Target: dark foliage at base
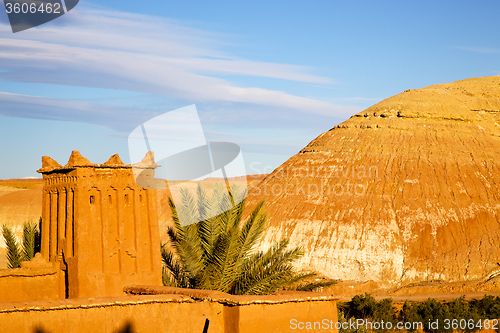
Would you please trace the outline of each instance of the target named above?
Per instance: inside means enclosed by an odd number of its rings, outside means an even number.
[[[390,298],[378,301],[366,292],[364,295],[357,295],[348,302],[338,304],[339,317],[348,322],[353,320],[362,319],[368,320],[373,323],[387,323],[380,329],[373,329],[373,331],[380,332],[403,331],[414,332],[418,329],[410,328],[396,328],[398,323],[422,323],[424,332],[435,333],[450,333],[454,331],[463,332],[474,332],[490,328],[498,330],[500,326],[498,320],[500,316],[500,296],[485,296],[481,299],[468,301],[463,296],[447,302],[441,302],[430,298],[425,301],[417,302],[405,301],[401,309],[397,310]],[[341,333],[353,332],[357,330],[340,328]],[[364,326],[356,331],[366,332],[366,327]],[[393,328],[388,330],[388,326]]]

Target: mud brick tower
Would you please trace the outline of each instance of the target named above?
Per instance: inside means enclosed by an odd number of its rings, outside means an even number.
[[[134,165],[125,165],[116,154],[103,164],[94,164],[74,150],[67,164],[63,167],[47,155],[42,158],[42,167],[38,172],[43,174],[44,181],[42,219],[42,243],[41,252],[44,259],[56,265],[59,272],[59,294],[61,298],[116,296],[122,295],[124,286],[134,284],[161,285],[161,268],[160,245],[156,206],[156,191],[137,186],[133,173],[141,172],[141,185],[153,180],[155,167],[153,152],[148,153],[141,163]]]

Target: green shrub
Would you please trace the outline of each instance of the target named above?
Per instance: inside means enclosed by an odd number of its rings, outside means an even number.
[[[475,309],[478,315],[482,318],[492,319],[496,319],[500,318],[500,297],[498,296],[485,295],[482,299],[478,300],[474,300],[470,301],[471,307]]]
[[[423,324],[423,331],[430,333],[452,333],[453,331],[464,332],[475,332],[481,330],[485,319],[498,319],[500,316],[500,296],[485,296],[479,300],[466,301],[464,296],[452,300],[447,302],[441,302],[430,298],[421,302],[411,302],[406,299],[400,311],[396,311],[391,299],[384,299],[380,301],[376,301],[370,294],[366,293],[363,295],[355,295],[350,302],[344,303],[339,303],[339,323],[341,319],[345,321],[360,319],[368,319],[372,322],[391,322],[393,327],[392,331],[396,331],[395,327],[397,322],[409,323],[415,323],[419,322]],[[388,330],[387,329],[373,330],[381,333]],[[413,333],[416,329],[406,330]],[[346,331],[343,333],[351,333]]]
[[[379,323],[383,322],[386,323],[390,322],[394,325],[397,321],[397,312],[395,308],[392,304],[392,299],[388,298],[377,302],[374,297],[367,293],[363,295],[355,295],[350,302],[341,305],[341,310],[344,311],[349,319],[368,319],[373,323],[377,322]],[[389,331],[386,329],[378,329],[377,332],[384,332]]]
[[[339,333],[368,333],[368,331],[365,327],[353,328],[349,328],[349,325],[343,324],[346,323],[350,323],[350,321],[355,321],[355,318],[351,317],[347,320],[341,305],[340,307],[337,307],[337,311],[338,321],[340,325],[339,328]]]

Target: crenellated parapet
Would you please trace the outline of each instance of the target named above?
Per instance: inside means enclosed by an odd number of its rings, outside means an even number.
[[[42,168],[37,171],[43,174],[45,185],[43,191],[42,226],[42,255],[44,259],[55,264],[60,271],[60,287],[59,294],[63,297],[93,297],[122,295],[123,286],[138,283],[161,284],[161,268],[156,200],[156,193],[142,184],[138,187],[136,179],[142,179],[145,184],[154,180],[154,171],[156,167],[153,152],[148,153],[142,162],[134,165],[125,165],[117,154],[101,165],[92,163],[77,151],[73,151],[67,164],[63,166],[53,159],[44,155],[42,159]]]

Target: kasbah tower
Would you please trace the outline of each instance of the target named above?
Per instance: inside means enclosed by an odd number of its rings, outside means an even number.
[[[103,164],[94,164],[74,150],[68,162],[64,167],[48,156],[42,157],[42,167],[38,172],[42,174],[45,183],[43,193],[41,254],[45,260],[56,265],[59,275],[59,298],[103,297],[123,295],[123,286],[136,284],[161,285],[161,268],[160,245],[158,226],[156,193],[146,185],[154,181],[154,171],[157,166],[152,152],[148,153],[141,163],[133,165],[125,165],[116,154]],[[137,186],[134,174],[139,173],[142,187]]]

